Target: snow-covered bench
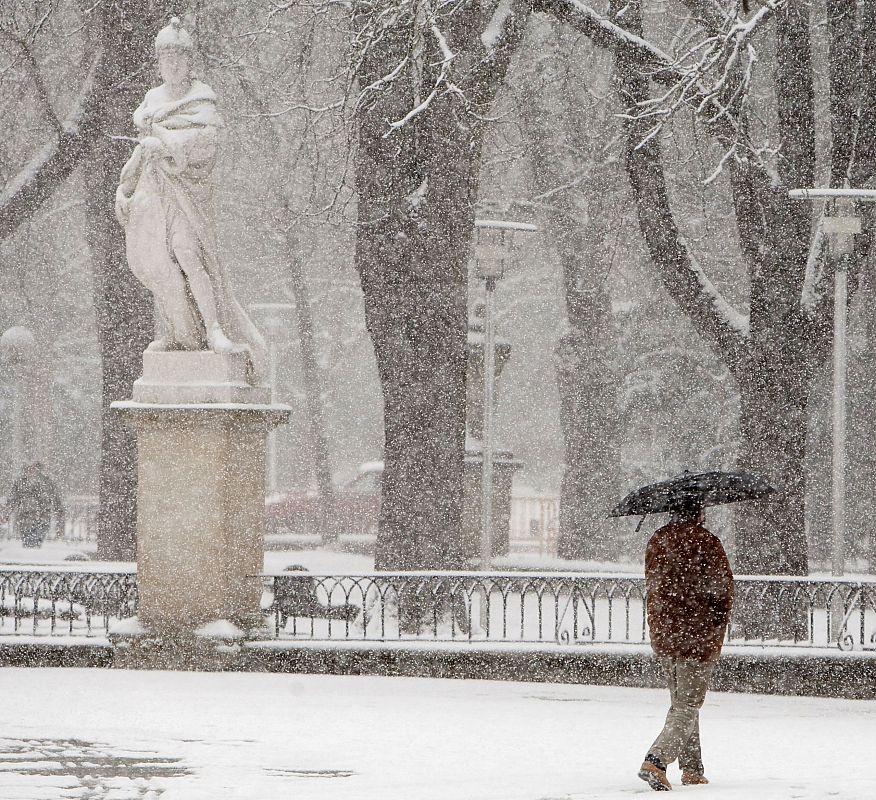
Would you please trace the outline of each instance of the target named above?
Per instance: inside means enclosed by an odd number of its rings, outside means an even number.
[[[272,611],[280,615],[280,626],[285,626],[288,617],[303,617],[339,620],[348,622],[354,620],[359,614],[361,610],[359,606],[352,604],[331,605],[321,602],[317,594],[315,581],[306,569],[298,564],[286,568],[286,572],[294,573],[287,577],[278,577],[274,579]]]

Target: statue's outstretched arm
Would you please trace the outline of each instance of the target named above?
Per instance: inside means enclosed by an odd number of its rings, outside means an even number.
[[[143,164],[143,147],[138,144],[133,153],[122,169],[120,176],[120,183],[116,190],[115,203],[115,216],[122,227],[126,227],[129,214],[128,205],[139,180]]]

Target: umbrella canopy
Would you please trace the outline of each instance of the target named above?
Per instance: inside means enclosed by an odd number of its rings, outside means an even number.
[[[609,516],[641,515],[661,513],[687,506],[713,506],[760,498],[774,491],[771,485],[759,477],[745,473],[734,473],[718,471],[693,474],[688,471],[673,478],[643,487],[630,493],[610,512]]]

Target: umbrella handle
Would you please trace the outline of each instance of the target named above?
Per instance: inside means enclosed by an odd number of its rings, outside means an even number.
[[[636,533],[640,532],[641,529],[647,516],[647,514],[643,514],[635,530]]]

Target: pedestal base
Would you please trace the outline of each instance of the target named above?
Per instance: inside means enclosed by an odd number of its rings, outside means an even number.
[[[271,402],[271,388],[267,386],[253,386],[247,383],[248,358],[243,352],[220,354],[209,351],[146,351],[143,355],[143,375],[133,383],[133,398],[134,402],[166,404],[215,403],[246,403],[267,404]]]
[[[260,601],[262,592],[263,534],[265,462],[265,439],[270,429],[286,421],[290,412],[287,406],[238,403],[153,404],[133,402],[113,403],[113,408],[136,433],[138,450],[137,545],[139,620],[152,635],[185,638],[204,623],[225,619],[245,630],[261,624]]]
[[[513,475],[523,466],[523,462],[514,458],[508,451],[500,451],[494,454],[493,467],[493,490],[492,525],[490,555],[494,557],[507,555],[509,550],[509,532],[511,508],[511,494]],[[464,464],[464,487],[463,532],[464,554],[467,559],[479,558],[482,526],[482,491],[483,457],[482,450],[467,446]]]

